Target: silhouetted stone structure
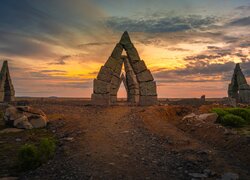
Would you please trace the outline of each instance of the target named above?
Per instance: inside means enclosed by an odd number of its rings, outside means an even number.
[[[8,62],[6,61],[4,61],[3,64],[1,71],[0,78],[0,102],[10,102],[15,100],[15,94],[14,87],[13,87],[10,75],[8,66]]]
[[[94,81],[94,86],[93,90],[92,99],[93,104],[100,105],[109,105],[115,103],[117,100],[117,93],[119,89],[121,82],[123,81],[127,91],[128,98],[128,102],[135,104],[144,105],[153,105],[158,103],[157,99],[156,84],[151,73],[147,68],[143,60],[141,60],[137,51],[130,39],[128,32],[125,31],[121,38],[120,42],[117,44],[108,60],[107,61],[104,66],[102,66],[97,77]],[[121,73],[123,62],[125,68],[126,76],[122,75],[121,77]],[[127,56],[121,56],[123,50],[127,51],[126,52]]]
[[[244,103],[250,103],[250,86],[248,85],[245,77],[241,70],[239,63],[237,63],[235,69],[234,68],[234,73],[232,77],[231,82],[228,87],[228,97],[236,99],[237,102]]]

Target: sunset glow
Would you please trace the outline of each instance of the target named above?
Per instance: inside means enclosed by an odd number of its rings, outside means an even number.
[[[227,86],[230,80],[236,62],[241,64],[242,69],[249,82],[250,72],[250,43],[249,39],[250,31],[250,4],[247,0],[228,1],[224,4],[217,1],[201,1],[189,0],[182,2],[157,0],[153,2],[140,0],[135,2],[130,0],[122,3],[118,1],[109,0],[105,3],[100,0],[89,1],[79,0],[68,1],[64,0],[44,1],[32,1],[2,0],[0,8],[0,60],[9,60],[10,69],[17,96],[41,96],[90,97],[92,90],[92,83],[100,68],[106,61],[125,30],[129,32],[131,38],[141,57],[152,72],[158,87],[158,96],[162,98],[183,97],[200,97],[203,93],[208,97],[223,97],[227,95]],[[119,92],[119,97],[125,97],[126,93],[124,89]]]

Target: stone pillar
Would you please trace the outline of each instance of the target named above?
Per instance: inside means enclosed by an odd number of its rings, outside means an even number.
[[[0,78],[0,102],[8,102],[15,101],[15,92],[14,87],[12,83],[9,71],[8,65],[8,61],[4,61],[3,64],[1,71]]]

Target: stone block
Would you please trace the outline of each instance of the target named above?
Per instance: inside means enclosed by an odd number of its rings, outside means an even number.
[[[142,82],[153,81],[154,80],[152,75],[150,71],[148,70],[142,72],[138,74],[137,75],[137,79],[139,83]]]
[[[110,97],[110,101],[113,105],[114,104],[117,102],[117,96],[115,95],[111,95]]]
[[[133,69],[135,74],[137,74],[147,70],[147,68],[144,61],[142,60],[140,61],[135,62],[137,63],[132,64]]]
[[[112,57],[109,57],[104,66],[109,68],[113,70],[111,71],[115,71],[117,66],[119,62],[120,61],[116,61],[118,60]]]
[[[127,92],[131,95],[139,95],[139,89],[129,89],[129,92]]]
[[[112,76],[113,73],[111,69],[104,66],[102,66],[97,77],[97,79],[103,81],[107,82],[111,82]]]
[[[114,49],[111,55],[111,57],[113,57],[115,59],[120,59],[121,58],[122,50],[123,52],[123,47],[119,42]]]
[[[157,96],[140,96],[139,99],[139,105],[144,106],[157,105],[158,103],[158,101]]]
[[[122,36],[119,43],[125,46],[125,45],[130,44],[132,43],[130,39],[129,35],[127,31],[125,31]]]
[[[154,81],[148,81],[150,82],[146,82],[140,83],[140,95],[143,96],[155,96],[157,95],[156,88],[156,82]]]
[[[239,90],[239,102],[241,103],[245,103],[250,104],[250,90]]]
[[[126,77],[128,87],[134,86],[138,86],[137,78],[136,77],[133,72],[127,72]]]
[[[94,84],[93,82],[94,86],[94,93],[99,94],[106,94],[110,92],[110,90],[111,84],[100,80],[94,79]]]
[[[93,93],[91,97],[91,103],[94,105],[110,105],[110,95],[108,94],[97,94]]]
[[[241,90],[250,90],[250,86],[247,84],[243,84],[239,86],[238,89]]]
[[[139,100],[139,95],[132,95],[128,96],[128,102],[130,102],[132,104],[138,104]]]
[[[122,81],[120,77],[112,76],[111,83],[111,84],[119,87],[121,83],[121,81]]]
[[[129,59],[130,63],[133,63],[131,64],[135,63],[140,60],[140,57],[136,49],[134,48],[130,49],[126,49],[126,52]]]

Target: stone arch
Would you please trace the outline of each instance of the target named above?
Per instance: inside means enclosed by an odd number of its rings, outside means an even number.
[[[3,102],[10,102],[15,100],[15,93],[13,85],[11,79],[8,66],[8,62],[6,61],[4,61],[2,67],[0,77],[0,101]]]
[[[97,77],[94,81],[94,86],[93,90],[92,99],[93,104],[102,105],[108,105],[117,102],[117,93],[120,86],[121,81],[121,71],[123,63],[125,65],[127,89],[129,102],[132,102],[141,105],[152,105],[157,103],[157,99],[156,84],[151,73],[147,68],[143,60],[141,60],[137,51],[130,39],[129,35],[127,31],[125,31],[122,36],[120,42],[116,46],[113,51],[111,55],[105,64],[100,70]],[[123,49],[126,51],[127,56],[123,57],[121,56]]]

